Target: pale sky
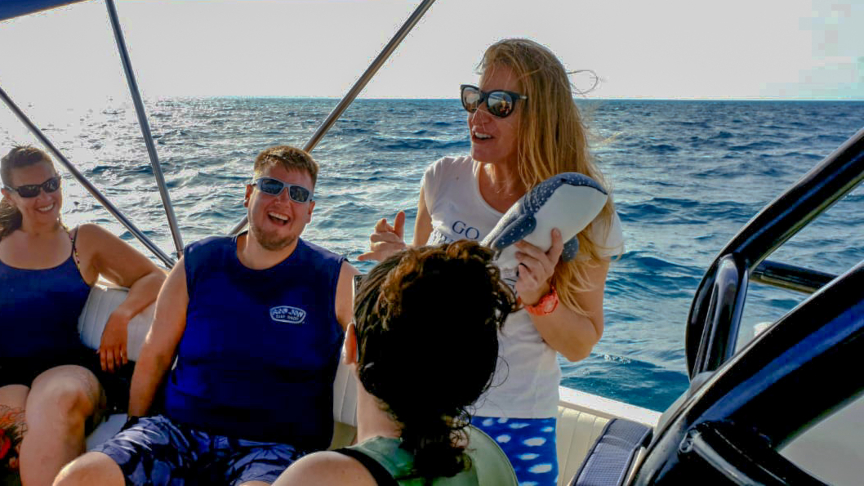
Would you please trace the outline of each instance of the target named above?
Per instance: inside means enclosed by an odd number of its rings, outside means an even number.
[[[729,0],[721,2],[690,0],[626,1],[584,0],[438,0],[364,92],[361,97],[456,98],[459,84],[478,80],[474,69],[487,45],[504,37],[529,37],[551,48],[570,70],[591,69],[603,80],[589,98],[728,99],[864,99],[864,0],[843,3],[818,0]],[[414,9],[418,0],[115,0],[144,97],[183,96],[221,96],[341,97]],[[103,1],[89,1],[0,23],[0,86],[23,105],[40,100],[105,97],[128,99],[127,88]]]

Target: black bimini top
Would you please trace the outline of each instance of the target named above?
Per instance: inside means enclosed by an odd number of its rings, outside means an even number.
[[[83,1],[84,0],[2,0],[0,3],[0,21],[36,12]]]

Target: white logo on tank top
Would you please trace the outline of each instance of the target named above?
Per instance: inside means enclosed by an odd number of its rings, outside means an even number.
[[[273,321],[282,322],[292,324],[302,324],[305,319],[306,311],[295,307],[285,306],[279,306],[270,308],[270,316]]]

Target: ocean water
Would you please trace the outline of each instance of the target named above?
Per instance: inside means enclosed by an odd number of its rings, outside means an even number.
[[[600,167],[611,184],[626,238],[626,252],[612,265],[607,282],[605,334],[589,358],[577,363],[562,362],[565,386],[662,411],[687,387],[683,328],[692,298],[703,273],[725,243],[757,212],[864,125],[864,102],[609,101],[579,101],[594,135],[593,147]],[[410,241],[421,177],[426,166],[441,156],[467,153],[470,147],[463,110],[457,100],[357,100],[313,152],[321,165],[314,218],[305,235],[308,239],[354,259],[368,247],[368,235],[376,220],[405,209],[408,216],[406,240]],[[338,101],[314,99],[195,98],[147,101],[151,126],[185,243],[228,231],[245,214],[241,200],[255,154],[275,143],[302,146]],[[132,104],[112,101],[103,106],[56,108],[31,103],[23,108],[77,167],[165,251],[173,254],[173,245]],[[864,191],[860,187],[785,245],[771,259],[840,274],[864,258]],[[744,327],[781,317],[807,296],[754,284],[749,294],[744,317]],[[98,222],[131,241],[131,236],[66,173],[64,215],[66,223]],[[0,145],[4,154],[12,143],[36,143],[4,108],[0,112]],[[352,262],[366,272],[372,264]]]

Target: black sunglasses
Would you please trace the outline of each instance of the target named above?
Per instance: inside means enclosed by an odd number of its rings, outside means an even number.
[[[4,185],[4,187],[8,190],[16,192],[23,198],[33,198],[38,196],[43,189],[47,193],[52,193],[59,189],[61,182],[61,177],[57,175],[40,184],[35,184],[23,185],[16,188]]]
[[[478,87],[470,85],[461,85],[461,102],[466,111],[473,114],[485,100],[490,114],[503,119],[513,113],[517,100],[527,100],[528,97],[519,93],[501,90],[494,90],[487,92],[481,91]]]
[[[290,199],[298,203],[306,203],[312,199],[312,194],[310,190],[302,186],[293,184],[286,183],[277,179],[268,177],[261,177],[252,182],[259,190],[268,195],[277,196],[281,194],[283,190],[287,188]]]

